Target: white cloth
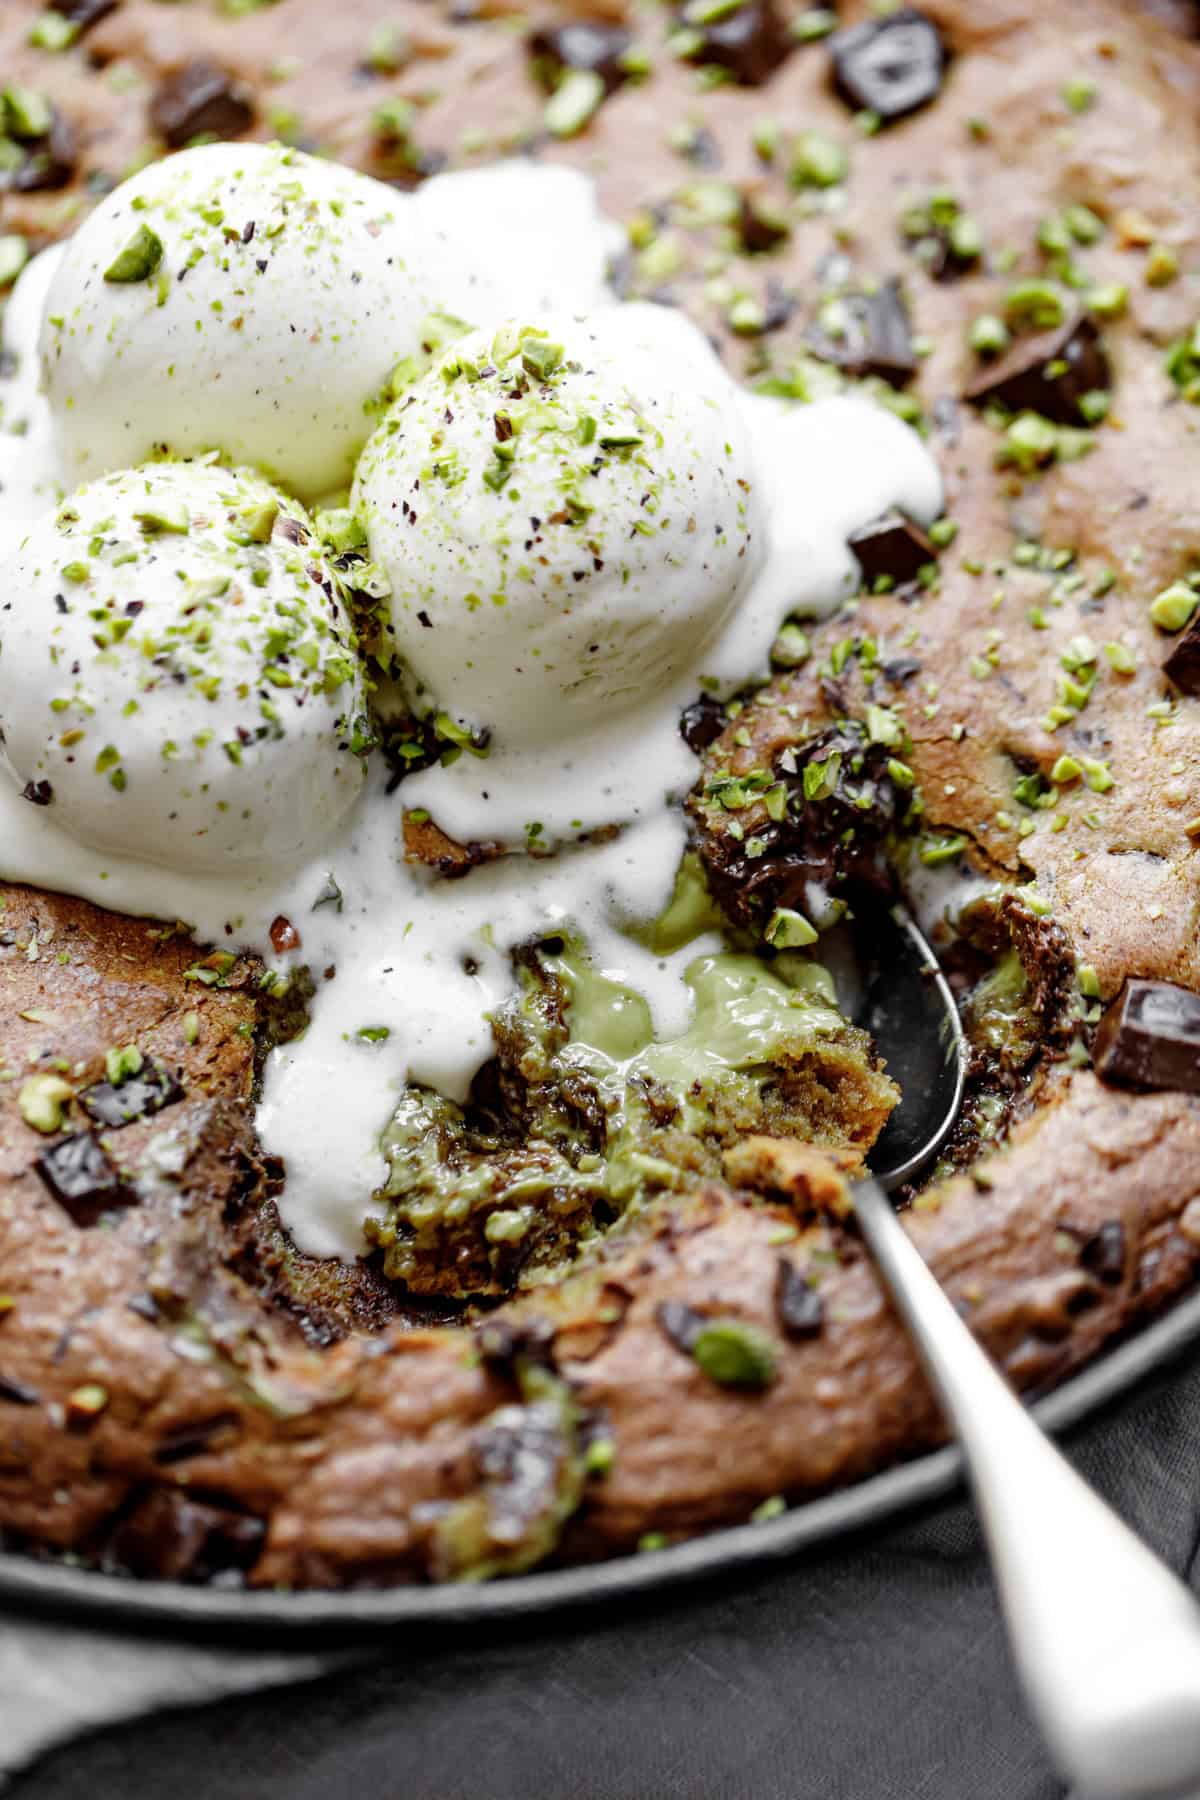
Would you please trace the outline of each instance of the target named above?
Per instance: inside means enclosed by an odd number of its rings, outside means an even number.
[[[16,1617],[0,1615],[0,1787],[46,1750],[86,1731],[163,1709],[194,1706],[234,1694],[311,1679],[356,1659],[355,1653],[290,1653],[269,1649],[185,1645]]]

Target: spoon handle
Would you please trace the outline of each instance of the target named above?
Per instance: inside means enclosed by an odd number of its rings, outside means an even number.
[[[1200,1794],[1200,1609],[1189,1591],[1079,1477],[1034,1421],[974,1337],[918,1252],[879,1185],[866,1179],[854,1191],[862,1230],[958,1437],[987,1539],[1018,1674],[1061,1774],[1089,1800],[1154,1800]]]

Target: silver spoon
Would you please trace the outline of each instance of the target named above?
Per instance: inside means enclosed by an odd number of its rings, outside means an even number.
[[[1043,1433],[958,1314],[898,1220],[887,1194],[935,1154],[951,1131],[962,1097],[965,1048],[957,1007],[932,952],[910,915],[897,907],[861,915],[856,936],[869,965],[869,986],[860,1013],[902,1089],[903,1100],[871,1156],[874,1175],[855,1184],[857,1221],[959,1441],[985,1533],[1018,1675],[1061,1775],[1088,1800],[1178,1800],[1200,1794],[1200,1607],[1191,1593],[1093,1492]]]

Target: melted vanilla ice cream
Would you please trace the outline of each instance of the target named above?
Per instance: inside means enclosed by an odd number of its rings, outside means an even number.
[[[256,474],[174,463],[102,477],[36,522],[0,566],[0,708],[4,757],[26,800],[52,809],[56,824],[80,842],[105,851],[138,855],[180,870],[220,870],[294,860],[324,840],[353,804],[362,785],[363,766],[353,750],[367,735],[361,670],[352,626],[304,511]]]
[[[918,437],[884,408],[851,396],[796,407],[746,394],[680,312],[617,303],[600,278],[619,236],[580,175],[527,162],[440,178],[412,197],[292,151],[227,144],[181,153],[116,189],[63,251],[37,259],[21,279],[5,324],[17,375],[0,383],[0,874],[146,916],[190,921],[198,941],[252,949],[283,974],[304,964],[319,977],[307,1031],[269,1056],[256,1120],[263,1144],[287,1165],[280,1213],[300,1248],[322,1255],[361,1255],[363,1219],[387,1173],[379,1139],[409,1081],[461,1100],[495,1048],[490,1016],[515,990],[511,951],[541,936],[574,935],[600,975],[642,994],[660,1040],[685,1031],[694,1005],[685,971],[721,941],[703,936],[664,956],[631,931],[663,913],[686,840],[680,799],[697,779],[698,761],[679,736],[680,711],[702,692],[730,695],[768,673],[770,645],[786,615],[829,613],[855,593],[860,575],[846,536],[893,505],[928,523],[942,503],[937,469]],[[416,709],[491,738],[393,787],[389,765],[370,749],[360,664],[339,574],[355,584],[356,556],[323,551],[298,501],[346,482],[357,465],[354,498],[370,547],[375,632]],[[404,859],[403,810],[421,808],[458,841],[491,840],[509,851],[453,883]],[[216,448],[258,472],[203,461],[137,464]],[[31,341],[40,318],[47,393],[37,393]],[[269,927],[282,914],[298,947],[276,956]]]

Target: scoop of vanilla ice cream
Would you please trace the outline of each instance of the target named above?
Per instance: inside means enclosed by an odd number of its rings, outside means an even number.
[[[83,844],[181,870],[219,871],[296,859],[325,840],[361,791],[366,735],[362,675],[354,633],[337,585],[304,512],[261,477],[208,464],[161,464],[97,479],[31,526],[0,566],[0,756],[31,802],[47,807],[47,817]]]
[[[679,677],[727,619],[756,570],[765,534],[749,438],[732,384],[701,334],[679,315],[651,306],[627,306],[582,319],[562,316],[463,337],[397,402],[367,445],[356,476],[355,504],[369,536],[371,555],[392,585],[389,626],[395,649],[420,688],[418,704],[431,702],[507,745],[558,738],[628,708]]]
[[[447,269],[457,262],[448,245],[405,196],[363,175],[290,149],[252,144],[215,144],[186,151],[150,166],[114,190],[73,235],[51,284],[40,338],[46,382],[69,484],[164,453],[180,457],[218,448],[233,462],[254,464],[309,500],[346,484],[372,422],[368,409],[397,361],[416,353]]]

